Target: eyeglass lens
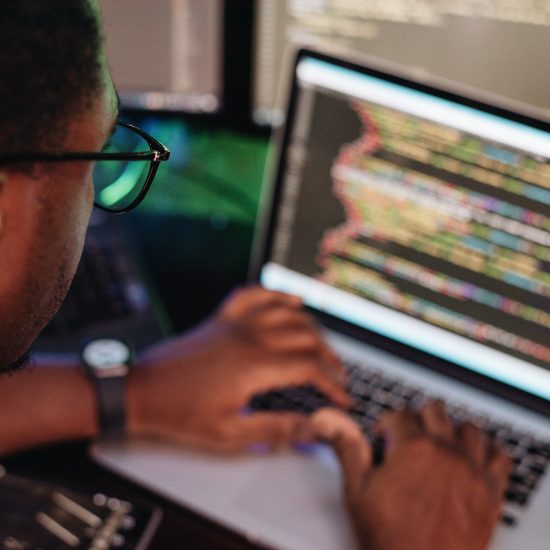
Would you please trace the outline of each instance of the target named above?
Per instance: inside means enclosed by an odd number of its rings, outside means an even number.
[[[98,160],[95,164],[93,175],[94,180],[95,202],[106,208],[116,210],[126,208],[137,198],[146,181],[150,166],[150,160],[138,161]],[[150,147],[146,140],[136,133],[123,126],[118,126],[108,144],[102,151],[107,152],[130,152],[149,151]]]

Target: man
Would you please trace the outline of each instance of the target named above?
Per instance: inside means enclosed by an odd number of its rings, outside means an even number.
[[[381,467],[372,468],[370,447],[352,421],[336,408],[319,411],[311,419],[294,413],[240,413],[253,394],[278,387],[314,383],[342,409],[349,404],[342,365],[321,338],[296,297],[249,287],[233,294],[212,318],[189,334],[161,344],[143,354],[127,383],[127,430],[133,434],[151,434],[184,444],[222,452],[245,450],[251,443],[260,441],[276,445],[322,437],[334,446],[344,468],[347,503],[361,544],[374,549],[415,548],[485,548],[496,523],[508,472],[508,461],[473,425],[453,426],[440,404],[430,404],[420,412],[395,412],[381,420],[378,429],[387,442],[386,459]],[[0,22],[0,363],[5,371],[15,371],[25,363],[25,351],[58,308],[75,273],[94,199],[92,169],[118,120],[118,104],[102,47],[96,4],[91,0],[20,0],[3,6]],[[0,379],[1,454],[50,442],[98,435],[94,387],[75,365],[39,364],[30,371]],[[87,160],[73,160],[83,151]]]

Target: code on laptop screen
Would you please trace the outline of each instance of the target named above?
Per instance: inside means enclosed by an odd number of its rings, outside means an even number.
[[[541,130],[433,95],[306,56],[297,67],[298,92],[285,157],[282,191],[270,259],[261,272],[264,285],[300,294],[308,304],[369,329],[547,398],[550,394],[550,172],[550,135]]]

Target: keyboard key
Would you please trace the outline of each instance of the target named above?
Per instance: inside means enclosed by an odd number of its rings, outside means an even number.
[[[501,521],[506,525],[510,527],[513,527],[517,525],[517,518],[513,515],[509,513],[505,512],[503,512],[501,516]]]
[[[528,503],[529,490],[523,486],[515,485],[511,485],[506,492],[506,500],[507,500],[520,506],[524,506]]]

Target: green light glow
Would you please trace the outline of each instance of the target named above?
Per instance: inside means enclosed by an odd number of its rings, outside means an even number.
[[[106,206],[113,206],[133,191],[137,182],[139,181],[144,168],[149,166],[148,163],[142,162],[129,163],[129,164],[122,174],[112,183],[104,189],[100,191],[99,196],[100,203]]]

